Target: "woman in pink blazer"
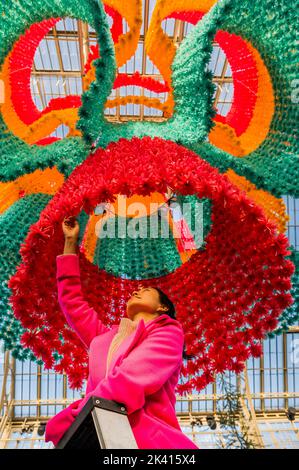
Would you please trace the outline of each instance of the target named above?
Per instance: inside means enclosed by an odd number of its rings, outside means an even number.
[[[127,317],[122,318],[119,325],[108,328],[100,321],[96,312],[82,296],[78,255],[76,253],[79,230],[78,221],[72,217],[64,220],[62,225],[65,237],[64,255],[57,255],[57,270],[58,300],[67,321],[77,334],[89,352],[89,373],[85,397],[76,401],[50,419],[46,424],[45,441],[52,441],[55,446],[73,422],[88,400],[93,395],[116,401],[125,405],[130,423],[138,448],[143,449],[198,449],[194,442],[182,432],[175,412],[176,399],[174,390],[178,382],[183,357],[187,357],[184,350],[184,333],[181,325],[175,318],[173,304],[163,292],[156,288],[147,287],[134,291],[127,304]]]

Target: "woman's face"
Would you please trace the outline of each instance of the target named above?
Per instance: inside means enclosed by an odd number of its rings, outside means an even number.
[[[152,287],[141,287],[137,290],[133,291],[131,296],[127,303],[127,316],[132,319],[134,315],[140,312],[148,313],[149,314],[153,314],[153,317],[164,313],[165,307],[160,303],[158,291]],[[160,310],[157,312],[158,308]]]

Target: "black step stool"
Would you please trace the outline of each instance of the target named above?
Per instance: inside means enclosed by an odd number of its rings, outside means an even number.
[[[91,450],[108,449],[138,449],[134,435],[127,416],[127,412],[125,406],[114,401],[95,396],[91,396],[69,428],[55,447],[55,449],[87,449]]]

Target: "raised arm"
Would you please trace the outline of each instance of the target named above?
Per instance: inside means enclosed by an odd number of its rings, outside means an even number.
[[[77,248],[77,242],[79,231],[79,225],[77,220],[71,219],[72,221],[65,220],[63,223],[63,228],[65,239],[64,253],[56,257],[57,272],[56,275],[58,291],[58,301],[69,325],[77,334],[87,349],[89,347],[92,340],[95,336],[111,331],[100,320],[97,313],[88,303],[84,298],[82,293],[80,275],[79,262],[79,258],[76,252]]]

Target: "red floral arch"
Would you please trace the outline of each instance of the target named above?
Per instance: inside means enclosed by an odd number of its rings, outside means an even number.
[[[22,337],[23,345],[31,348],[35,355],[42,358],[47,368],[53,367],[58,372],[67,372],[71,387],[80,387],[88,371],[87,353],[74,332],[68,326],[58,304],[57,295],[55,257],[63,251],[62,219],[67,215],[78,215],[83,209],[90,214],[98,203],[112,199],[115,194],[148,195],[153,191],[166,192],[168,184],[178,194],[195,194],[199,198],[210,198],[212,202],[212,227],[206,239],[205,249],[197,251],[189,261],[167,276],[143,281],[143,285],[159,286],[174,301],[178,319],[184,328],[187,351],[197,356],[182,367],[182,378],[193,373],[193,378],[178,385],[178,392],[200,390],[213,380],[214,373],[226,370],[241,371],[249,355],[259,356],[261,352],[261,340],[267,332],[276,328],[280,313],[294,301],[290,294],[290,277],[294,270],[294,263],[284,258],[288,251],[288,241],[285,235],[278,233],[274,224],[267,219],[262,209],[255,204],[225,176],[191,151],[177,144],[157,138],[144,137],[143,139],[121,140],[95,152],[77,167],[41,214],[39,221],[32,226],[21,250],[22,262],[8,284],[12,291],[11,300],[15,315],[27,330]],[[113,298],[116,321],[125,314],[126,301],[139,281],[114,277],[90,263],[81,251],[79,255],[83,295],[97,311],[100,319],[107,325],[114,323],[109,307]],[[64,356],[54,366],[53,350]]]

